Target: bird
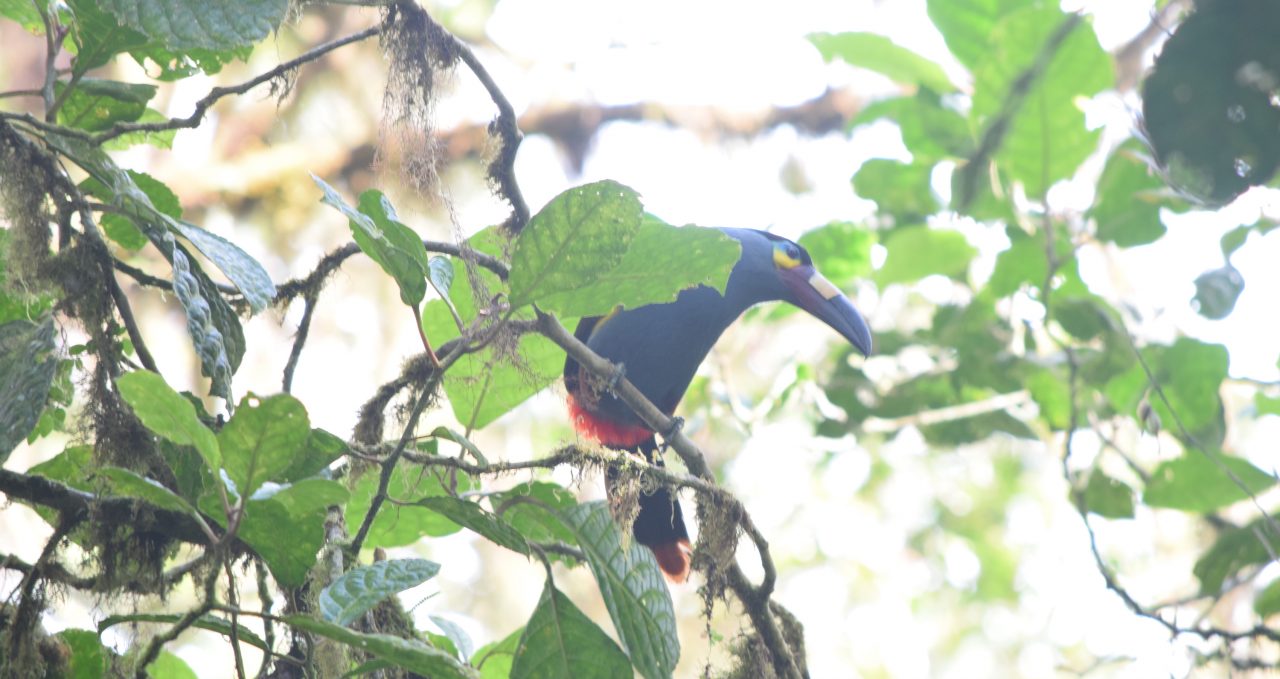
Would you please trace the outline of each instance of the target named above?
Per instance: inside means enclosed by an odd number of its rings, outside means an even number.
[[[808,252],[801,245],[775,234],[753,229],[718,227],[684,227],[689,228],[716,228],[739,243],[742,250],[722,293],[706,284],[684,289],[673,302],[652,304],[626,309],[616,306],[609,314],[581,318],[574,335],[597,354],[620,366],[620,372],[661,411],[671,417],[704,359],[727,328],[748,309],[760,303],[776,301],[788,302],[826,323],[867,357],[873,349],[870,328],[848,298],[816,269]],[[567,405],[576,433],[609,449],[629,452],[657,465],[662,465],[655,432],[601,380],[594,378],[570,356],[564,366]],[[660,569],[671,582],[684,582],[689,576],[692,552],[680,505],[670,489],[664,486],[639,493],[639,510],[632,528],[635,540],[652,551]],[[606,477],[607,488],[611,483],[612,475]]]

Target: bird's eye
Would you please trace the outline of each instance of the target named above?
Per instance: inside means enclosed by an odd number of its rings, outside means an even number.
[[[786,255],[793,260],[801,260],[801,253],[798,245],[791,243],[787,243],[785,246]]]

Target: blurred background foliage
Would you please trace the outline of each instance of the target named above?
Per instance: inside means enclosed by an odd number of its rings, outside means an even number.
[[[796,239],[870,318],[878,348],[864,361],[811,320],[776,306],[754,309],[720,341],[680,409],[723,483],[741,498],[770,542],[781,575],[776,597],[804,624],[812,676],[1235,676],[1279,664],[1275,441],[1280,434],[1280,326],[1274,323],[1277,117],[1277,10],[1266,0],[1134,3],[953,0],[771,3],[455,0],[425,5],[435,20],[475,48],[516,108],[525,138],[514,172],[535,211],[569,186],[611,178],[642,193],[647,210],[670,222],[767,228]],[[441,75],[426,119],[387,83],[389,53],[366,41],[335,51],[284,80],[216,104],[204,125],[114,153],[161,209],[239,244],[277,282],[309,273],[321,256],[352,239],[344,218],[321,203],[314,174],[351,198],[378,187],[421,238],[458,241],[507,218],[489,183],[491,101],[470,77]],[[349,439],[359,405],[421,347],[394,281],[366,259],[352,258],[333,279],[320,303],[292,386],[314,425]],[[171,60],[103,59],[64,105],[57,122],[93,132],[118,121],[184,117],[213,86],[239,83],[313,46],[376,23],[378,9],[301,3],[266,40],[233,54],[195,54],[196,72],[178,78]],[[542,568],[426,511],[404,509],[367,544],[442,563],[438,576],[401,596],[423,630],[454,623],[479,645],[502,640],[527,621],[542,592]],[[540,390],[562,360],[555,351],[495,378],[538,395],[486,413],[450,388],[450,409],[429,412],[421,431],[447,426],[464,432],[489,459],[529,460],[572,440],[559,386]],[[86,382],[75,348],[90,341],[71,323],[62,323],[51,391],[34,432],[5,463],[18,472],[57,455],[77,436],[75,386]],[[174,385],[209,394],[178,300],[123,281],[160,369]],[[303,305],[296,303],[247,320],[235,392],[276,393]],[[721,666],[745,623],[732,605],[706,619],[694,585],[672,587],[683,651],[677,677]],[[17,0],[0,3],[0,90],[40,90],[46,62],[38,20]],[[87,627],[106,610],[180,610],[191,589],[165,600],[119,601],[69,595],[47,613],[47,628]],[[8,506],[0,530],[0,550],[33,563],[53,529],[20,504]],[[151,272],[166,264],[144,235],[108,214],[101,224],[118,259]],[[169,647],[204,676],[230,676],[222,637],[194,630]],[[599,478],[563,469],[488,480],[494,491],[533,478],[557,482],[585,498],[600,495]],[[596,621],[608,618],[585,569],[557,571],[557,584]],[[33,302],[5,299],[4,320],[30,316]],[[38,111],[38,98],[4,97],[5,112]],[[104,640],[122,650],[134,636],[116,627]],[[447,317],[430,335],[447,340]]]

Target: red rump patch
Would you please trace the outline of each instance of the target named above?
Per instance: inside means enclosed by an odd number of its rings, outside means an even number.
[[[572,393],[567,395],[567,403],[575,430],[580,434],[605,446],[620,448],[634,448],[653,436],[653,432],[642,426],[636,425],[623,425],[608,421],[590,412],[581,406]]]
[[[681,538],[676,541],[659,545],[650,546],[661,570],[669,581],[677,584],[684,583],[689,578],[691,559],[691,546],[687,539]]]

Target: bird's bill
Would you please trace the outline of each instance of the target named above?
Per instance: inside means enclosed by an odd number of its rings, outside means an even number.
[[[835,286],[812,267],[803,265],[792,270],[788,282],[797,299],[797,306],[826,323],[851,343],[865,356],[869,356],[872,350],[872,338],[868,325],[847,297]]]

